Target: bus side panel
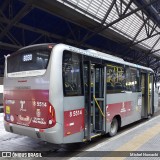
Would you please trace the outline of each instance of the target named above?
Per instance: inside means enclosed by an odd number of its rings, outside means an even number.
[[[56,135],[57,142],[55,143],[67,143],[78,142],[82,142],[82,141],[84,137],[83,125],[82,126],[82,131],[80,132],[81,131],[78,132],[79,127],[79,123],[76,122],[81,120],[84,114],[84,96],[64,97],[63,91],[63,87],[62,68],[63,50],[68,50],[68,46],[62,44],[58,44],[53,48],[52,53],[53,51],[50,62],[51,64],[50,77],[49,96],[49,102],[51,103],[55,110],[56,119],[56,123],[58,124],[59,128],[57,128],[58,132]],[[74,115],[79,114],[80,115],[72,119],[73,121],[69,121],[72,120],[69,118],[70,119],[67,118],[70,113],[70,111],[72,111]],[[47,137],[47,134],[46,137],[47,141],[52,141],[53,136]],[[72,126],[68,126],[65,128],[64,122],[71,122],[68,124]],[[74,123],[78,124],[76,129],[74,129]],[[64,132],[68,133],[69,135],[64,136]],[[70,132],[68,128],[69,127],[73,129]],[[82,125],[84,123],[82,121],[81,123]],[[79,118],[77,121],[77,117]]]
[[[56,123],[56,132],[55,136],[54,134],[47,135],[46,133],[46,138],[48,142],[56,143],[58,144],[62,144],[63,142],[63,97],[62,72],[62,53],[63,55],[64,46],[62,45],[57,45],[53,48],[52,53],[50,60],[51,65],[50,68],[50,76],[49,93],[49,101],[54,108],[55,109]],[[50,128],[49,131],[50,133],[55,131],[54,127],[52,128]],[[53,140],[56,139],[56,142]]]
[[[107,94],[107,104],[106,108],[107,116],[107,129],[108,127],[109,129],[108,124],[109,126],[114,116],[119,115],[121,118],[121,126],[124,126],[128,124],[141,119],[141,106],[140,102],[138,105],[138,102],[142,94],[139,92],[140,93],[135,93],[129,92],[127,93],[123,93],[111,94]],[[108,133],[108,130],[107,131]]]
[[[78,96],[74,97],[65,97],[64,100],[64,130],[63,134],[64,138],[64,143],[82,142],[82,141],[84,137],[84,103],[84,96]]]
[[[141,118],[142,110],[142,93],[140,92],[137,92],[133,93],[125,93],[128,95],[126,95],[128,99],[131,99],[132,103],[132,114],[128,114],[127,112],[126,122],[123,124],[126,125],[132,123],[141,119],[142,117]]]

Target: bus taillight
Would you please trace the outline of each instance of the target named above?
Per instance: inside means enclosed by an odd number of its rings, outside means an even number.
[[[51,105],[49,105],[49,116],[48,123],[49,127],[53,127],[56,123],[56,119],[55,110],[53,106]]]

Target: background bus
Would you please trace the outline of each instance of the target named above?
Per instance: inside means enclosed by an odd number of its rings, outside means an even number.
[[[91,138],[108,133],[110,136],[114,136],[119,128],[136,121],[154,114],[155,110],[154,95],[154,73],[152,69],[127,62],[120,58],[96,51],[92,50],[84,50],[63,44],[41,44],[37,45],[29,46],[19,50],[11,56],[6,57],[4,83],[4,110],[5,114],[4,121],[6,131],[29,136],[34,138],[38,138],[49,142],[58,144],[67,143],[82,142],[86,140],[91,140]]]

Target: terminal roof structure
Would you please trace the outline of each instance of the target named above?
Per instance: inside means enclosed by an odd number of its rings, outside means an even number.
[[[11,53],[20,48],[27,45],[47,42],[64,43],[86,49],[93,49],[120,57],[130,62],[140,64],[152,68],[158,75],[160,71],[160,17],[160,0],[80,0],[57,0],[53,1],[49,0],[0,0],[0,58],[3,64],[5,54]],[[2,64],[1,68],[3,68]]]

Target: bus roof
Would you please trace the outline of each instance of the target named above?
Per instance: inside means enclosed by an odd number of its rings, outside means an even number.
[[[123,59],[112,55],[110,55],[106,53],[101,52],[91,49],[87,49],[87,51],[93,53],[98,57],[109,61],[118,63],[126,65],[137,68],[147,70],[151,72],[155,72],[150,68],[146,67],[136,64],[124,61]]]
[[[38,47],[47,46],[51,46],[49,45],[53,46],[57,44],[54,43],[44,43],[40,44],[35,44],[27,46],[24,47],[19,49],[19,51],[24,49],[28,49],[34,47]]]
[[[78,48],[68,45],[60,43],[61,44],[49,43],[44,43],[40,44],[36,44],[24,47],[19,50],[30,48],[33,47],[52,45],[53,46],[57,45],[61,45],[62,48],[62,45],[65,49],[66,47],[68,48],[69,46],[69,50],[85,55],[87,55],[93,57],[102,59],[113,62],[126,65],[137,68],[147,70],[151,72],[155,72],[150,68],[146,67],[136,64],[125,61],[121,58],[105,53],[91,49],[84,50],[79,48]]]

